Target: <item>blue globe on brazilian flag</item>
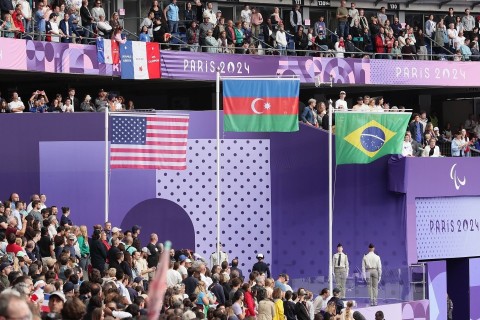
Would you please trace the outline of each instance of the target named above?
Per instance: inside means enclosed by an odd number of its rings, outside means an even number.
[[[369,163],[387,154],[400,154],[402,150],[403,140],[411,113],[392,112],[385,113],[357,112],[335,112],[335,130],[336,152],[336,164],[364,164]]]

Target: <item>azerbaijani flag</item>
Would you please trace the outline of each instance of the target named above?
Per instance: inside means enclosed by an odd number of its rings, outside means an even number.
[[[290,132],[299,130],[298,119],[298,112],[300,81],[299,79],[267,79],[244,78],[240,79],[223,79],[223,86],[224,131],[245,132]]]
[[[120,64],[119,46],[117,40],[105,39],[100,37],[96,39],[97,53],[97,58],[99,63],[108,64]]]
[[[153,42],[128,41],[124,44],[120,45],[121,69],[121,79],[157,79],[161,77],[160,56],[160,50],[159,43]]]

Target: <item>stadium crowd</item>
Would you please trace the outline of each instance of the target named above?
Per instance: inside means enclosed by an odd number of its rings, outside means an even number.
[[[148,243],[141,243],[139,237],[142,227],[134,225],[130,230],[122,230],[108,222],[101,225],[94,225],[90,233],[86,225],[75,226],[75,214],[67,207],[58,208],[54,205],[47,206],[47,197],[43,194],[33,194],[28,204],[21,200],[17,193],[12,193],[9,199],[0,203],[0,317],[7,319],[146,319],[151,294],[148,290],[155,273],[163,247],[155,233],[151,234]],[[314,298],[313,293],[303,288],[293,289],[288,285],[289,275],[281,273],[276,280],[271,277],[269,266],[265,263],[263,254],[259,253],[250,273],[246,274],[239,267],[239,262],[237,257],[229,263],[227,255],[220,250],[219,261],[215,252],[208,263],[206,259],[188,249],[171,249],[169,253],[168,270],[166,274],[167,287],[160,318],[170,320],[208,319],[213,320],[241,320],[245,319],[278,320],[365,319],[360,312],[354,310],[355,302],[339,299],[340,289],[334,288],[332,296],[326,287]],[[383,314],[379,310],[377,320],[383,320]]]
[[[335,16],[337,29],[333,31],[328,29],[323,16],[310,25],[305,25],[300,5],[295,5],[283,21],[278,6],[265,18],[256,7],[245,6],[238,21],[226,20],[221,11],[214,11],[212,2],[187,2],[185,8],[180,9],[177,5],[177,0],[173,0],[162,10],[158,0],[153,0],[147,14],[139,26],[139,40],[161,42],[163,48],[168,48],[168,43],[180,45],[192,51],[249,54],[288,54],[303,55],[334,55],[338,57],[360,57],[402,59],[428,59],[433,56],[438,59],[469,60],[480,60],[480,54],[478,41],[479,31],[478,19],[471,14],[469,9],[458,16],[451,7],[444,17],[436,20],[433,14],[424,24],[409,25],[395,17],[389,20],[385,7],[381,7],[377,14],[366,17],[363,9],[357,8],[355,2],[350,2],[348,8],[346,1],[342,0]],[[124,44],[127,34],[137,34],[124,29],[119,14],[115,11],[109,20],[100,0],[95,0],[93,6],[86,0],[51,1],[43,0],[35,3],[35,11],[28,0],[1,1],[0,7],[2,18],[0,29],[4,37],[30,38],[44,41],[92,43],[95,37],[112,38]],[[169,46],[177,49],[181,46]]]
[[[28,100],[24,103],[19,95],[17,91],[13,91],[8,101],[0,95],[0,113],[21,113],[25,112],[38,113],[48,113],[95,112],[118,111],[133,111],[135,107],[132,100],[127,100],[122,96],[116,93],[110,92],[100,89],[96,98],[94,99],[87,93],[81,102],[77,97],[75,88],[69,88],[65,98],[59,93],[55,94],[55,97],[50,101],[44,90],[37,90],[33,92]]]
[[[434,112],[428,117],[426,111],[421,111],[418,113],[414,113],[405,134],[402,156],[425,157],[433,157],[448,156],[461,157],[480,156],[480,123],[474,113],[470,114],[468,118],[462,123],[454,125],[448,122],[443,126],[441,132],[438,116]],[[405,112],[405,106],[391,106],[382,96],[372,97],[367,95],[357,97],[355,105],[349,107],[346,100],[346,91],[341,91],[339,95],[339,99],[335,101],[334,110],[348,110],[360,112]],[[299,120],[305,124],[326,130],[329,130],[328,110],[326,102],[321,101],[317,102],[314,98],[308,100],[307,104],[304,108],[300,108],[299,116]]]

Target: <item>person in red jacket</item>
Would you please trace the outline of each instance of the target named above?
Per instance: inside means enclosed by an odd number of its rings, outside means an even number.
[[[375,37],[375,42],[374,40],[375,48],[375,52],[378,54],[380,54],[378,58],[384,58],[382,54],[386,53],[385,52],[385,41],[384,30],[381,26],[380,31]]]
[[[255,304],[254,295],[253,294],[249,283],[245,283],[242,285],[242,289],[244,293],[244,298],[245,316],[248,317],[256,317]]]

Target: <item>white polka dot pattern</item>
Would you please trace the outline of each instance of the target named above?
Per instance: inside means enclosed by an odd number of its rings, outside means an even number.
[[[222,140],[221,147],[221,234],[220,238],[223,245],[223,250],[229,254],[229,258],[237,257],[244,272],[253,265],[257,251],[263,253],[267,262],[271,262],[271,200],[270,177],[270,141],[261,139],[239,140]],[[196,252],[208,259],[215,250],[217,229],[216,228],[216,141],[212,139],[188,139],[187,155],[187,171],[157,171],[156,197],[171,200],[183,208],[188,214],[192,221],[195,231]]]

